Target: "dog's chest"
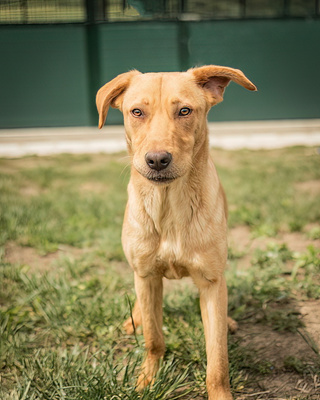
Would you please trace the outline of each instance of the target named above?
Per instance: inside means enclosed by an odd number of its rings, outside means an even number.
[[[184,247],[178,237],[174,238],[168,238],[160,240],[159,248],[156,254],[156,265],[161,271],[164,276],[169,279],[179,279],[189,275],[190,263],[191,259],[187,263],[185,257],[185,253]]]
[[[179,279],[186,276],[189,276],[193,269],[198,267],[199,262],[201,262],[197,249],[198,242],[203,235],[202,226],[198,233],[199,226],[194,222],[199,220],[194,217],[194,213],[190,205],[190,199],[186,196],[162,196],[155,192],[153,196],[145,204],[145,209],[151,220],[150,230],[153,231],[154,236],[158,238],[158,245],[153,254],[156,267],[163,275],[169,279]]]

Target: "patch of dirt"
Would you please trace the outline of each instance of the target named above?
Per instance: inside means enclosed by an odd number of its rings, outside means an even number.
[[[283,367],[283,361],[288,357],[296,357],[296,358],[313,361],[315,357],[315,354],[311,348],[303,338],[299,334],[290,332],[282,332],[274,331],[271,326],[263,324],[244,323],[242,322],[236,335],[242,339],[242,343],[257,352],[262,359],[267,360],[271,363],[273,367],[278,369]]]
[[[285,332],[283,333],[272,330],[272,327],[260,324],[246,323],[241,323],[238,331],[235,336],[241,339],[241,344],[251,351],[254,359],[265,364],[264,374],[257,377],[252,389],[253,393],[238,397],[239,400],[248,398],[263,399],[285,399],[295,397],[301,398],[305,396],[310,396],[309,399],[320,399],[320,377],[311,373],[307,374],[298,373],[294,367],[294,360],[302,360],[304,365],[311,367],[320,361],[318,357],[304,339],[297,333]],[[320,301],[318,305],[320,310]]]
[[[282,399],[309,399],[320,400],[320,376],[311,373],[307,374],[295,371],[293,367],[288,366],[287,360],[301,360],[306,366],[319,365],[319,356],[311,348],[320,349],[320,300],[312,300],[294,303],[295,310],[301,314],[305,327],[298,333],[285,332],[283,333],[275,331],[271,327],[264,324],[240,323],[240,328],[235,337],[240,338],[242,345],[251,350],[254,356],[258,360],[270,363],[270,370],[267,375],[258,375],[257,382],[249,385],[253,392],[238,395],[237,400],[254,399]],[[285,243],[292,252],[304,252],[309,245],[320,248],[320,240],[310,240],[306,233],[319,224],[305,227],[305,232],[299,233],[283,232],[272,238],[264,237],[252,238],[249,227],[241,226],[229,230],[229,245],[234,252],[241,256],[237,261],[237,267],[245,269],[250,268],[252,256],[255,250],[259,248],[263,250],[271,243],[281,244]]]
[[[44,192],[44,190],[43,189],[38,187],[39,186],[29,184],[28,186],[21,187],[20,192],[21,196],[26,197],[35,197]]]
[[[238,226],[229,230],[229,244],[235,247],[237,250],[242,252],[247,250],[251,245],[252,241],[251,237],[250,228],[247,226]]]
[[[307,330],[313,341],[316,345],[320,352],[320,300],[310,300],[298,303],[298,308],[303,318]]]
[[[12,264],[27,265],[30,269],[29,271],[32,273],[40,271],[44,273],[45,272],[52,271],[54,262],[64,255],[65,256],[79,257],[85,252],[81,249],[74,248],[69,246],[61,246],[58,251],[44,255],[39,254],[37,250],[33,248],[25,246],[21,246],[13,242],[8,242],[5,247],[4,257],[4,261]]]
[[[280,244],[285,243],[290,251],[299,252],[305,251],[308,246],[312,245],[320,248],[320,239],[313,240],[308,238],[304,232],[281,232],[275,237],[261,237],[253,238],[250,231],[250,228],[246,226],[239,226],[229,230],[229,245],[234,248],[237,252],[244,253],[248,252],[251,254],[256,248],[265,249],[269,243],[273,243]],[[315,226],[320,226],[318,225],[312,225]],[[309,230],[308,227],[305,229]]]
[[[311,195],[316,196],[320,194],[320,180],[310,180],[312,181],[307,181],[299,183],[295,185],[295,188],[300,191],[306,192]]]
[[[254,251],[258,248],[264,250],[271,243],[281,244],[284,243],[287,245],[288,249],[294,252],[302,252],[306,250],[308,246],[312,245],[317,248],[320,248],[320,239],[313,240],[308,238],[305,233],[294,232],[294,233],[283,232],[272,238],[264,237],[252,238],[249,227],[244,226],[240,226],[229,230],[229,245],[242,255],[239,259],[237,264],[238,268],[249,268]],[[304,317],[304,321],[307,326],[308,332],[318,344],[320,349],[320,301],[318,300],[311,301],[301,302],[298,306],[299,310]],[[310,226],[306,228],[309,230]]]

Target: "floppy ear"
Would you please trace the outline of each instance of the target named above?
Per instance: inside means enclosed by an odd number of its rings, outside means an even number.
[[[108,110],[110,106],[114,108],[119,108],[121,103],[120,101],[120,97],[128,87],[133,76],[140,74],[140,71],[134,70],[129,72],[121,74],[109,82],[99,89],[97,93],[96,99],[96,103],[99,115],[99,130],[103,127],[107,116]]]
[[[212,106],[222,101],[223,101],[223,95],[226,87],[227,87],[231,80],[237,83],[247,89],[253,91],[257,90],[256,86],[248,79],[246,77],[241,70],[226,67],[211,65],[207,65],[209,66],[205,66],[188,70],[193,75],[196,82],[199,85],[204,89],[208,99],[210,106]]]

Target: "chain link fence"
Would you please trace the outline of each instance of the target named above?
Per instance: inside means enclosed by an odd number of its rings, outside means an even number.
[[[114,22],[118,21],[165,20],[203,20],[226,19],[257,18],[320,18],[320,0],[156,0],[37,0],[0,0],[0,24],[33,24],[102,22],[107,21]]]
[[[57,0],[0,0],[0,22],[3,24],[11,24],[46,23],[80,22],[84,22],[86,19],[86,12],[85,5],[83,0],[71,0],[67,1]]]

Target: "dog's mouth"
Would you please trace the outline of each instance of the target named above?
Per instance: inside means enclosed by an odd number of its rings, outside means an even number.
[[[176,178],[177,177],[160,176],[155,176],[147,177],[149,176],[145,177],[150,181],[159,184],[164,184],[169,183],[175,180]]]
[[[179,175],[178,174],[174,174],[172,171],[170,174],[168,170],[166,173],[162,172],[163,173],[152,171],[151,170],[146,173],[142,173],[143,176],[151,182],[157,184],[168,184],[179,178]]]
[[[170,168],[167,168],[159,171],[149,168],[147,168],[145,164],[141,167],[138,163],[133,162],[133,164],[138,173],[140,174],[150,182],[154,184],[161,185],[169,184],[181,177],[184,174],[181,174],[181,170],[175,166],[170,166]]]

